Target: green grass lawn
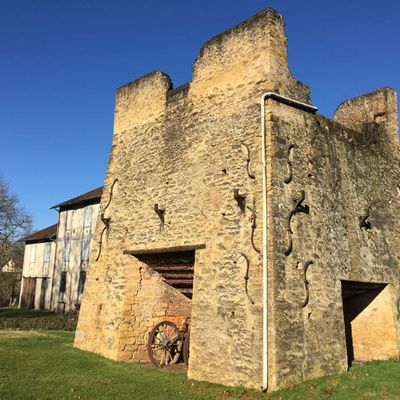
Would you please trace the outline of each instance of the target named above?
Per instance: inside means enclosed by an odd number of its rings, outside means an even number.
[[[2,330],[0,334],[0,400],[33,399],[73,399],[77,400],[96,399],[144,399],[148,400],[159,399],[241,399],[245,400],[256,399],[308,400],[321,399],[400,399],[400,361],[373,362],[361,367],[354,367],[350,372],[306,382],[289,390],[281,391],[268,396],[256,391],[225,387],[201,382],[188,381],[184,372],[178,371],[160,371],[151,367],[111,361],[91,353],[80,351],[72,347],[74,333],[54,331],[10,331]]]

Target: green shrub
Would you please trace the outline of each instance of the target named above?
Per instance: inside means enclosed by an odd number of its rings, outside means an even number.
[[[78,318],[78,314],[68,315],[62,315],[51,312],[43,312],[26,309],[19,309],[15,307],[0,308],[0,330],[4,329],[21,330],[57,330],[74,331],[76,328]]]

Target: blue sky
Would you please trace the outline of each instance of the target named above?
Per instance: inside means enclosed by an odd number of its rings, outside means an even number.
[[[35,228],[41,228],[56,222],[57,212],[48,210],[52,205],[102,185],[106,169],[112,137],[114,94],[117,87],[156,69],[169,73],[176,87],[190,79],[192,64],[200,48],[206,40],[269,6],[284,14],[288,38],[289,64],[294,77],[312,87],[312,100],[322,114],[330,117],[338,104],[345,99],[386,86],[400,90],[400,2],[395,0],[375,2],[370,0],[302,1],[221,0],[183,1],[67,0],[0,0],[0,172],[26,208],[33,215]]]

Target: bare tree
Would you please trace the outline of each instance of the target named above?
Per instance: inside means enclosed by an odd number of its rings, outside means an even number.
[[[23,256],[24,252],[24,245],[22,238],[31,232],[31,225],[32,221],[30,216],[20,204],[18,198],[12,193],[2,177],[0,175],[0,269],[9,261],[13,260],[16,266],[20,268],[22,273]],[[15,290],[16,280],[20,274],[16,273],[3,273],[0,271],[0,305],[5,305],[9,300]]]

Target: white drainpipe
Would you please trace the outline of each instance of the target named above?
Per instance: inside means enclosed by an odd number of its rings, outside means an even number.
[[[262,383],[261,390],[265,393],[268,389],[268,312],[268,253],[267,208],[267,173],[266,150],[266,139],[265,116],[265,101],[269,98],[273,99],[277,101],[302,110],[314,113],[317,111],[317,108],[308,104],[291,99],[274,92],[266,92],[261,97],[260,106],[261,104],[261,125],[262,147],[262,167],[263,171],[262,176],[262,222],[263,230],[262,228],[263,243],[262,247],[263,257],[263,338],[262,361],[263,366],[262,377]]]

